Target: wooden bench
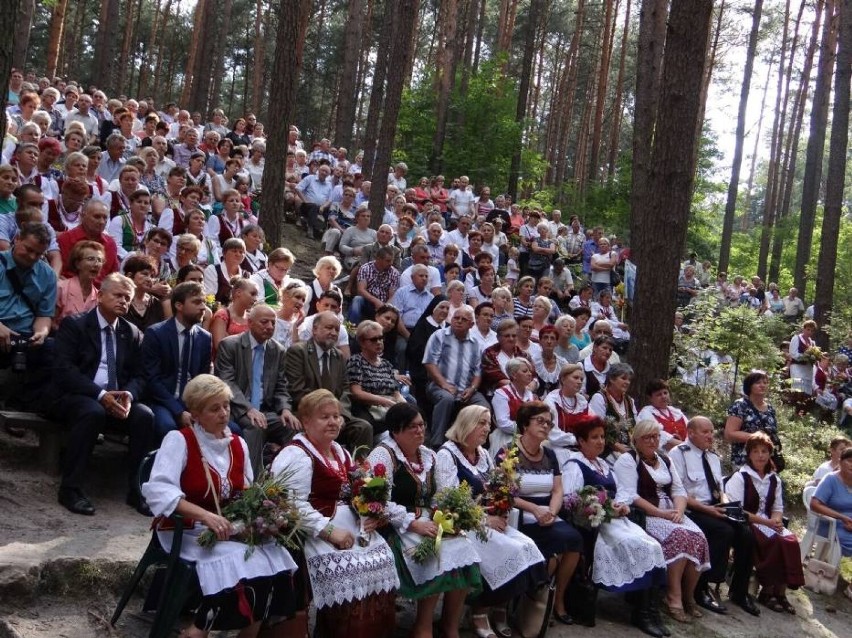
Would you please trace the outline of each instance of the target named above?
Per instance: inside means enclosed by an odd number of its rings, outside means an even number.
[[[0,409],[0,426],[26,429],[36,433],[39,441],[38,452],[39,465],[43,471],[52,474],[58,474],[60,454],[65,435],[65,431],[60,424],[42,417],[36,413],[4,409]]]

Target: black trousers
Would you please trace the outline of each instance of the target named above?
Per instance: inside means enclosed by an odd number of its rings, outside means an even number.
[[[152,411],[147,406],[137,402],[132,404],[128,417],[122,420],[107,415],[102,405],[95,399],[81,395],[68,395],[58,400],[50,410],[50,415],[53,419],[68,424],[70,435],[62,469],[61,489],[81,489],[89,458],[94,448],[99,434],[106,429],[124,430],[129,436],[128,488],[136,492],[137,473],[141,462],[154,445],[154,417]]]
[[[734,549],[733,574],[729,592],[730,597],[741,597],[746,595],[753,564],[754,541],[749,526],[744,523],[738,523],[725,518],[717,518],[707,514],[689,511],[689,516],[704,533],[707,539],[710,551],[711,568],[700,575],[697,591],[701,591],[709,583],[720,583],[725,580],[730,550]]]

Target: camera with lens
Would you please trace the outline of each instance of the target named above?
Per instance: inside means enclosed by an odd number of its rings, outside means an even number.
[[[10,349],[9,354],[11,361],[11,371],[17,373],[25,373],[27,369],[27,354],[30,344],[30,337],[24,335],[10,336]]]

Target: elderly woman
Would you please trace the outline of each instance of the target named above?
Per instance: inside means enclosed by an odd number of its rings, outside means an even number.
[[[585,377],[581,366],[577,364],[567,364],[560,370],[560,386],[547,394],[544,400],[550,409],[554,425],[549,436],[549,443],[562,467],[570,456],[572,447],[576,445],[575,431],[578,424],[588,419],[588,402],[581,392]]]
[[[682,275],[678,278],[677,297],[678,307],[684,307],[690,304],[694,298],[698,295],[701,285],[696,276],[696,270],[694,265],[687,265],[684,269]]]
[[[385,415],[390,407],[406,400],[400,392],[395,370],[391,362],[383,358],[384,346],[384,329],[377,321],[365,320],[360,323],[356,330],[356,339],[360,347],[360,352],[350,357],[346,363],[346,372],[350,389],[353,415],[369,421],[373,427],[374,436],[386,430]],[[412,396],[411,402],[417,404]]]
[[[615,500],[614,507],[617,517],[599,527],[596,535],[584,534],[586,540],[594,543],[594,558],[591,571],[592,582],[609,591],[638,592],[633,598],[634,608],[630,621],[644,633],[659,638],[665,634],[662,622],[657,613],[656,596],[652,588],[664,584],[666,563],[660,544],[637,525],[627,519],[629,505]],[[609,466],[601,457],[605,448],[605,422],[598,417],[590,417],[578,423],[575,432],[580,451],[572,456],[563,467],[562,481],[566,496],[577,492],[585,486],[593,486],[604,489],[610,499],[616,499],[617,481]]]
[[[500,386],[495,392],[492,401],[496,425],[489,437],[489,445],[492,455],[496,455],[501,449],[508,447],[517,432],[516,427],[516,421],[518,410],[524,404],[532,401],[536,398],[532,391],[535,374],[533,365],[526,358],[513,357],[506,364],[506,373],[510,383]]]
[[[395,629],[395,591],[399,585],[393,555],[381,534],[370,533],[366,546],[356,541],[362,524],[365,532],[375,531],[379,519],[366,518],[360,523],[350,507],[339,501],[342,486],[348,481],[347,473],[355,468],[350,454],[335,441],[343,423],[337,398],[327,390],[320,389],[307,394],[299,403],[299,419],[304,429],[281,451],[272,464],[272,473],[287,477],[302,516],[307,533],[304,551],[315,605],[317,609],[316,634],[331,638],[343,636],[361,638],[390,637]]]
[[[504,516],[488,515],[488,540],[484,543],[475,537],[471,539],[480,558],[480,568],[483,581],[483,592],[470,602],[474,630],[480,638],[493,637],[488,617],[489,607],[493,609],[496,632],[501,636],[512,636],[506,622],[505,604],[511,599],[527,591],[546,579],[544,557],[532,541],[508,524]],[[463,480],[471,486],[474,496],[481,496],[484,492],[488,474],[494,467],[494,461],[482,446],[487,438],[491,422],[491,414],[487,408],[473,405],[463,408],[447,433],[447,440],[437,454],[437,471],[436,480],[438,489],[457,486]]]
[[[251,278],[257,286],[265,303],[276,308],[281,303],[280,294],[284,287],[293,281],[304,287],[300,280],[291,279],[288,274],[295,261],[293,253],[288,248],[275,248],[266,259],[266,266],[259,270],[254,271]]]
[[[306,290],[300,281],[294,280],[287,284],[281,291],[281,303],[277,311],[275,332],[273,338],[287,350],[296,340],[296,331],[299,325],[304,319],[303,310],[306,298]]]
[[[577,363],[579,360],[579,350],[572,340],[576,324],[574,317],[569,314],[565,314],[560,316],[553,325],[557,330],[557,344],[555,350],[555,354],[569,363]]]
[[[341,290],[334,284],[334,280],[339,277],[342,271],[342,266],[338,259],[333,256],[327,255],[320,258],[313,270],[315,279],[308,284],[308,310],[307,315],[311,315],[317,312],[316,304],[323,292],[330,290],[335,290],[342,296]]]
[[[183,515],[185,527],[180,557],[194,563],[203,596],[191,625],[180,635],[195,638],[206,637],[215,621],[216,629],[240,629],[239,638],[252,638],[257,636],[262,620],[270,616],[286,616],[292,613],[293,592],[290,586],[290,574],[296,570],[296,564],[285,549],[275,544],[258,545],[247,557],[245,544],[228,540],[234,533],[231,523],[219,514],[220,504],[237,495],[254,481],[246,443],[228,430],[231,393],[226,383],[212,375],[201,374],[187,384],[182,398],[192,417],[192,426],[167,433],[158,452],[148,481],[142,485],[142,493],[156,518],[154,523],[161,543],[166,551],[170,550],[173,540],[173,514]],[[208,529],[216,534],[218,541],[212,547],[204,548],[197,542],[199,535]]]
[[[550,324],[549,318],[553,305],[551,300],[543,296],[537,296],[534,300],[532,306],[532,318],[533,324],[530,338],[534,343],[539,343],[539,331]]]
[[[165,308],[160,299],[150,293],[156,280],[157,265],[152,257],[144,254],[132,254],[124,263],[124,274],[134,282],[135,291],[125,318],[143,332],[152,325],[165,319]]]
[[[774,447],[772,440],[763,432],[756,432],[750,435],[745,445],[746,466],[732,475],[725,485],[725,491],[729,501],[740,501],[750,525],[755,544],[755,571],[762,588],[757,600],[772,610],[778,612],[784,611],[795,615],[795,610],[785,596],[787,586],[796,589],[805,584],[798,538],[783,525],[783,490],[781,478],[775,473],[772,458]]]
[[[514,299],[514,307],[513,311],[514,317],[531,317],[533,313],[533,293],[535,286],[535,279],[530,276],[524,276],[518,282],[516,289],[516,295]]]
[[[432,519],[433,511],[431,505],[436,489],[436,454],[423,445],[426,428],[423,418],[415,406],[408,403],[399,403],[389,409],[385,420],[392,438],[373,449],[368,458],[373,467],[382,464],[392,487],[390,499],[386,509],[391,527],[389,542],[396,558],[396,565],[401,585],[399,591],[401,596],[418,601],[415,622],[410,635],[414,638],[431,638],[434,613],[440,594],[444,594],[442,617],[440,623],[441,634],[449,638],[459,638],[459,627],[467,591],[480,589],[479,558],[470,540],[467,536],[443,537],[440,549],[440,560],[434,556],[418,564],[412,557],[413,550],[426,537],[435,537],[438,530]]]
[[[548,562],[548,573],[555,576],[554,617],[563,624],[573,624],[573,620],[565,611],[565,592],[578,563],[583,546],[582,536],[572,525],[559,517],[563,504],[563,488],[560,468],[554,452],[543,445],[548,439],[553,423],[549,407],[544,402],[534,401],[522,405],[517,412],[518,446],[518,464],[517,469],[520,479],[519,493],[515,500],[515,505],[521,512],[520,531],[533,540]],[[497,461],[502,459],[505,451],[498,454]]]
[[[529,244],[530,254],[527,269],[528,274],[537,281],[550,269],[550,265],[557,250],[556,244],[554,240],[550,235],[550,227],[548,222],[542,221],[536,225],[537,236],[531,239]]]
[[[540,352],[533,353],[532,358],[538,383],[537,394],[542,397],[558,387],[561,371],[568,362],[556,353],[556,348],[558,344],[559,332],[555,326],[546,326],[539,332],[539,340]]]
[[[217,302],[224,305],[229,302],[231,294],[231,280],[235,277],[243,277],[247,278],[251,275],[242,268],[241,264],[245,258],[245,244],[242,239],[233,237],[226,240],[222,246],[222,262],[218,264],[211,264],[206,267],[204,277],[205,294],[214,295]]]
[[[813,384],[814,361],[806,355],[807,350],[817,344],[812,340],[817,328],[816,322],[812,320],[803,322],[801,332],[791,337],[789,348],[789,355],[791,360],[790,369],[791,389],[802,393],[808,396],[812,395],[814,391]]]
[[[625,363],[620,363],[610,366],[606,376],[606,386],[589,399],[589,411],[607,422],[607,455],[613,453],[615,458],[629,450],[630,446],[630,436],[636,420],[637,411],[632,398],[627,394],[634,375],[632,367]]]
[[[607,238],[603,237],[598,240],[598,252],[592,255],[590,260],[591,276],[591,281],[593,292],[597,295],[603,290],[610,288],[612,273],[618,263],[617,253],[611,250],[610,242]]]
[[[843,556],[852,556],[852,446],[845,448],[841,454],[838,469],[826,475],[820,483],[810,502],[811,511],[838,520],[837,533],[840,542]],[[849,584],[843,594],[852,601],[852,584]]]
[[[725,424],[724,437],[731,445],[731,464],[738,468],[746,464],[745,444],[749,439],[751,434],[760,431],[766,433],[780,451],[780,442],[778,438],[778,425],[774,409],[767,399],[769,391],[769,377],[764,371],[754,371],[745,376],[743,383],[743,397],[735,401],[728,409],[728,417]]]
[[[677,621],[685,624],[702,615],[694,602],[694,593],[700,572],[709,568],[709,548],[705,537],[699,528],[685,516],[687,494],[677,473],[668,458],[657,453],[660,437],[658,424],[654,421],[640,421],[634,428],[632,437],[634,449],[620,456],[613,468],[617,486],[616,501],[635,507],[646,515],[645,531],[661,544],[667,565],[666,612]]]
[[[473,308],[469,305],[465,303],[466,295],[466,291],[465,284],[459,280],[453,280],[447,286],[447,296],[450,306],[447,321],[451,322],[454,314],[463,308],[469,309],[473,315]]]
[[[592,397],[597,393],[605,386],[607,377],[611,366],[609,360],[615,348],[615,343],[613,339],[606,335],[601,335],[594,339],[591,355],[582,361],[583,368],[586,378],[583,391],[587,396]]]
[[[97,298],[98,292],[94,285],[95,280],[99,274],[105,260],[105,249],[100,243],[89,240],[82,240],[73,245],[69,260],[69,270],[75,274],[71,277],[60,279],[57,285],[56,310],[53,319],[53,328],[58,329],[60,323],[66,316],[86,312],[97,306]]]
[[[687,440],[687,418],[681,410],[670,405],[671,401],[671,396],[668,383],[662,379],[653,379],[646,385],[645,394],[646,398],[649,402],[639,413],[636,417],[637,421],[644,420],[654,420],[659,424],[661,437],[660,444],[662,449],[668,450],[679,445]]]

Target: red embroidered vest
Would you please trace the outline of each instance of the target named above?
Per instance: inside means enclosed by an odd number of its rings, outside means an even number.
[[[312,481],[309,502],[314,508],[325,516],[332,517],[335,511],[337,503],[340,499],[341,487],[348,478],[348,474],[353,468],[351,463],[346,458],[340,459],[335,453],[338,463],[342,464],[346,471],[347,476],[340,475],[319,459],[300,441],[296,440],[289,444],[299,447],[308,455],[312,462]]]

